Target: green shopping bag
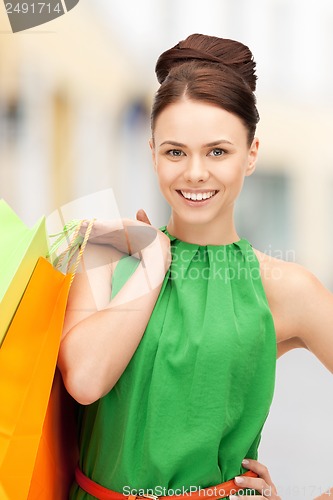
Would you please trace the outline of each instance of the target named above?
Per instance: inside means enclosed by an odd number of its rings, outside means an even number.
[[[48,242],[44,217],[39,220],[33,228],[27,227],[13,211],[5,201],[1,199],[0,202],[0,347],[2,342],[29,280],[39,257],[46,256],[48,249]]]

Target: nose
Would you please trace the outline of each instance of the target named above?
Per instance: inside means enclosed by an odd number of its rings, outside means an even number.
[[[195,184],[195,183],[204,182],[209,178],[209,172],[205,165],[205,162],[201,158],[195,157],[191,157],[193,158],[189,158],[186,164],[186,168],[184,172],[184,177],[187,182]]]

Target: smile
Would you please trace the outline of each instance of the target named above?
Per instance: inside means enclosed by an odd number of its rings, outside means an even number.
[[[189,192],[181,190],[177,190],[178,193],[183,197],[189,200],[194,201],[200,201],[209,199],[216,195],[217,191],[217,190],[202,192],[195,193],[193,192]]]

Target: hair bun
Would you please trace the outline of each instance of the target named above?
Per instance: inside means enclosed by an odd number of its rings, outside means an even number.
[[[248,47],[240,42],[234,40],[199,34],[193,34],[170,49],[162,53],[157,62],[155,69],[158,81],[161,85],[165,80],[172,68],[190,60],[197,60],[206,63],[215,63],[230,67],[232,70],[237,72],[247,84],[253,92],[255,91],[257,77],[255,73],[256,63],[254,62],[252,53]]]

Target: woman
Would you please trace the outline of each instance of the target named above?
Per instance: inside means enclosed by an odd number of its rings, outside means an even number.
[[[129,252],[140,258],[122,258],[124,249],[118,231],[112,232],[112,226],[96,226],[96,233],[85,253],[83,272],[75,278],[70,297],[59,357],[59,365],[68,391],[82,404],[80,412],[80,468],[71,498],[87,500],[90,486],[98,498],[116,498],[111,490],[129,495],[149,490],[160,497],[180,488],[211,487],[229,482],[260,491],[263,498],[279,499],[267,469],[256,461],[261,431],[268,414],[273,394],[276,357],[295,347],[304,347],[312,351],[329,370],[333,371],[333,338],[331,334],[333,315],[333,297],[308,271],[297,265],[269,257],[255,249],[237,234],[234,222],[234,206],[245,177],[254,173],[259,143],[255,135],[258,115],[254,93],[256,81],[254,60],[248,48],[235,41],[200,35],[192,35],[160,56],[155,69],[160,85],[153,104],[151,148],[154,166],[162,193],[172,208],[168,225],[153,233],[143,212],[138,213],[138,222],[124,221]],[[224,495],[219,491],[220,498],[236,492],[231,489]]]

